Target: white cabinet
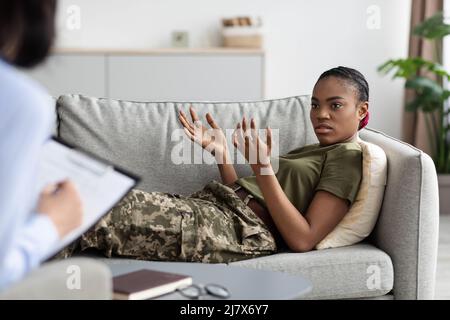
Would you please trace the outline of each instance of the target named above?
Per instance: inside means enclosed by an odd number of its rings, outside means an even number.
[[[208,49],[200,50],[177,50],[132,51],[65,51],[55,52],[45,63],[29,73],[33,77],[42,83],[52,95],[57,96],[66,93],[78,93],[98,97],[109,97],[115,99],[143,101],[229,101],[258,100],[264,98],[264,52],[259,50]]]
[[[100,97],[104,97],[107,95],[105,83],[105,57],[101,55],[91,54],[85,54],[81,55],[75,54],[54,54],[47,59],[43,64],[32,70],[26,72],[47,88],[51,95],[56,97],[65,93],[80,93],[91,96]]]

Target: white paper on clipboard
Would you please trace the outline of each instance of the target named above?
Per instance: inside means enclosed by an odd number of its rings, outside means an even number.
[[[111,165],[96,159],[79,150],[70,147],[54,139],[49,139],[43,147],[39,164],[37,185],[38,191],[42,190],[45,186],[51,183],[57,183],[67,179],[71,180],[75,185],[82,201],[84,215],[82,225],[67,235],[56,244],[48,253],[45,258],[46,259],[57,253],[76,239],[93,225],[128,193],[138,182],[138,178],[124,172]]]

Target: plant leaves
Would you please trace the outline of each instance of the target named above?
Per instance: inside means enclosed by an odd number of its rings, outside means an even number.
[[[445,100],[446,92],[438,83],[428,78],[419,76],[407,80],[404,87],[415,90],[416,95],[415,99],[406,105],[406,109],[410,111],[420,109],[425,112],[431,112],[435,110],[440,109]]]
[[[405,110],[409,112],[413,112],[421,109],[422,104],[420,100],[421,99],[416,98],[410,102],[406,103]]]
[[[445,24],[445,18],[443,12],[439,12],[427,19],[415,27],[413,31],[413,34],[429,39],[442,38],[450,34],[450,24]]]
[[[438,77],[445,78],[450,81],[450,75],[441,64],[426,60],[419,57],[413,57],[415,58],[401,59],[394,60],[392,59],[387,61],[378,67],[377,69],[380,73],[387,74],[393,71],[393,78],[403,78],[407,79],[417,75],[421,71],[428,71],[434,74]]]
[[[407,80],[405,86],[408,88],[414,89],[418,91],[422,90],[423,91],[428,90],[426,91],[435,96],[442,96],[444,89],[435,81],[425,77],[419,76],[415,77]]]

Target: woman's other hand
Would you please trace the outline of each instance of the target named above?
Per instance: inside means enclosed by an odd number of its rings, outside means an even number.
[[[255,173],[261,168],[271,166],[270,159],[272,147],[272,130],[268,127],[266,128],[267,144],[260,139],[256,125],[255,120],[252,118],[250,122],[250,128],[248,128],[245,117],[243,117],[242,124],[238,123],[233,134],[233,145],[236,147],[249,163]]]
[[[203,125],[192,105],[189,109],[193,124],[189,121],[183,111],[180,110],[179,115],[179,119],[184,128],[184,131],[191,140],[199,144],[202,148],[206,150],[216,157],[216,159],[226,156],[227,150],[227,145],[226,138],[221,128],[216,123],[211,114],[207,113],[206,115],[206,119],[211,128],[209,129]]]
[[[81,225],[83,217],[83,210],[81,200],[74,184],[69,181],[64,181],[56,185],[48,185],[41,192],[37,208],[37,212],[47,215],[53,222],[59,234],[60,238],[62,238],[70,232]]]

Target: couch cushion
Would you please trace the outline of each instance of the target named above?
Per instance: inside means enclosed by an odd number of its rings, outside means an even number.
[[[312,282],[313,290],[303,298],[310,299],[337,299],[361,297],[375,297],[385,295],[393,289],[393,267],[391,259],[386,253],[367,243],[361,243],[352,246],[312,251],[304,253],[284,253],[231,263],[231,265],[253,268],[288,272],[292,274],[299,274],[304,276]]]
[[[244,115],[255,119],[258,127],[263,128],[270,126],[274,134],[274,152],[278,147],[280,155],[303,145],[317,142],[309,117],[310,96],[302,96],[257,102],[221,103],[210,103],[138,102],[93,98],[80,95],[63,95],[57,100],[57,110],[59,123],[58,133],[61,138],[69,143],[77,146],[124,167],[142,177],[142,181],[138,188],[147,191],[157,191],[186,194],[199,190],[212,179],[220,180],[220,176],[212,156],[206,154],[206,159],[210,164],[194,163],[202,153],[201,147],[194,148],[192,142],[186,137],[178,120],[177,112],[180,108],[187,113],[189,105],[193,105],[200,117],[207,126],[204,116],[209,111],[220,127],[231,130],[228,139],[231,147],[231,132]],[[178,154],[183,143],[187,144],[187,149],[193,149],[191,157],[184,164],[175,164],[180,160]],[[251,175],[249,165],[237,164],[236,169],[239,176]],[[279,129],[278,142],[275,129]]]
[[[349,211],[338,225],[334,228],[335,229],[316,245],[316,249],[323,249],[351,245],[359,242],[366,238],[372,231],[376,223],[382,202],[387,181],[387,159],[383,149],[376,145],[369,142],[357,139],[362,148],[363,156],[363,172],[361,184],[356,198]]]

